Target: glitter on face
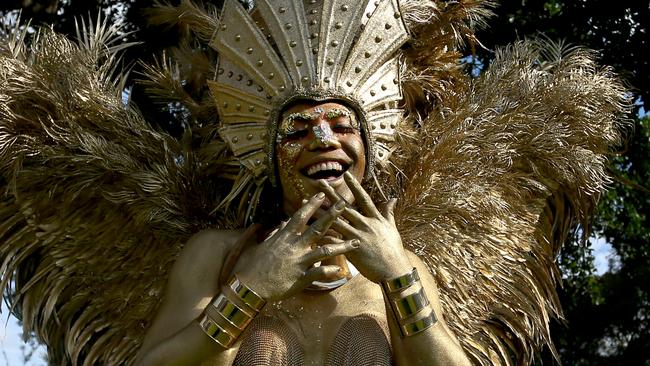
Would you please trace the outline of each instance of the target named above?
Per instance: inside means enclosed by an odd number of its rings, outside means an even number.
[[[325,145],[329,145],[334,138],[334,133],[330,127],[329,123],[322,123],[317,126],[313,126],[312,128],[314,132],[316,139],[318,139],[321,144]]]
[[[307,199],[320,191],[316,178],[310,178],[306,172],[308,167],[318,161],[331,160],[344,162],[345,169],[361,180],[365,171],[365,150],[355,113],[339,103],[333,102],[325,102],[317,105],[309,103],[297,104],[289,108],[282,117],[276,138],[276,164],[279,181],[282,189],[284,213],[291,214],[301,207],[303,199]],[[355,199],[346,184],[338,184],[337,192],[348,201]]]
[[[354,116],[349,110],[340,108],[333,108],[329,110],[326,112],[325,117],[329,120],[335,119],[341,117],[348,117],[349,121],[353,128],[358,129],[359,129],[359,124],[355,117]]]
[[[279,133],[278,137],[285,137],[294,133],[297,131],[296,125],[298,121],[304,122],[308,122],[315,118],[314,114],[306,113],[293,113],[284,118],[279,127],[278,133]]]
[[[308,199],[309,196],[300,177],[300,173],[292,168],[296,166],[298,158],[303,147],[299,142],[284,142],[279,145],[277,150],[278,158],[278,172],[279,170],[281,180],[289,182],[296,190],[297,195],[304,199]]]
[[[343,116],[349,117],[352,114],[347,110],[339,108],[333,108],[327,111],[326,117],[327,119],[331,119]]]

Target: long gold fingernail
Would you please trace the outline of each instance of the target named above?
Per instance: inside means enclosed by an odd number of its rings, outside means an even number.
[[[316,196],[317,199],[323,199],[325,197],[325,193],[321,192],[319,192]]]
[[[345,203],[346,204],[344,200],[339,200],[335,205],[334,207],[338,210],[340,210],[345,207]]]

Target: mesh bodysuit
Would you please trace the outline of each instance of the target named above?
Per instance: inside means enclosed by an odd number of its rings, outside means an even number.
[[[392,366],[390,344],[386,336],[387,325],[384,321],[372,315],[363,314],[351,318],[344,323],[339,330],[327,354],[324,366]],[[286,324],[279,320],[271,317],[257,317],[249,327],[243,336],[242,343],[233,365],[234,366],[304,366],[304,352],[296,336]]]

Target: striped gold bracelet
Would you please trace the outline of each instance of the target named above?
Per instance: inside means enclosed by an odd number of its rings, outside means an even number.
[[[259,312],[266,302],[264,299],[251,289],[242,283],[235,274],[232,279],[229,281],[228,286],[243,302],[255,312]]]
[[[206,334],[214,341],[218,344],[227,349],[231,347],[234,343],[236,341],[237,337],[219,325],[216,321],[206,314],[204,312],[198,320],[198,324],[205,334]]]
[[[414,335],[423,331],[433,326],[437,322],[437,318],[432,309],[431,312],[427,315],[422,318],[408,322],[404,324],[400,324],[400,329],[403,336],[406,337]]]
[[[381,282],[383,290],[389,295],[400,292],[408,288],[409,288],[420,280],[419,275],[416,268],[413,268],[412,271],[402,276],[393,279],[387,280]]]
[[[211,301],[197,321],[201,329],[213,340],[221,346],[227,349],[231,347],[246,328],[259,312],[265,304],[265,300],[252,290],[243,284],[235,275],[228,283],[227,287]],[[239,301],[234,301],[228,297],[235,294]]]
[[[429,328],[435,324],[437,320],[424,289],[421,284],[417,269],[413,268],[411,272],[402,276],[382,282],[382,288],[391,305],[392,312],[399,325],[402,337],[412,336]],[[401,295],[406,291],[415,287],[420,289],[407,295]],[[423,313],[427,313],[427,316],[416,316]]]

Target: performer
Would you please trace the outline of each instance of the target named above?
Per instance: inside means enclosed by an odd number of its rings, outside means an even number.
[[[479,81],[465,77],[457,62],[462,41],[475,41],[469,24],[486,15],[485,4],[470,1],[448,2],[428,1],[258,0],[250,11],[234,0],[227,0],[217,14],[209,14],[184,0],[179,7],[159,6],[159,13],[191,27],[219,56],[208,78],[209,98],[197,100],[185,94],[180,70],[194,70],[205,61],[148,68],[150,92],[168,107],[182,105],[194,134],[179,141],[152,128],[135,106],[122,103],[123,79],[112,75],[120,46],[109,47],[114,29],[106,25],[84,31],[79,46],[47,30],[26,50],[19,33],[0,47],[0,166],[7,191],[1,209],[2,286],[26,328],[47,345],[51,364],[157,364],[294,365],[529,364],[542,346],[552,347],[547,322],[560,311],[554,287],[559,276],[553,260],[572,225],[586,219],[607,180],[604,165],[610,147],[618,143],[621,117],[629,108],[625,90],[610,71],[596,66],[589,51],[579,49],[549,60],[543,43],[519,43],[499,52],[493,64]],[[186,49],[185,58],[201,56]]]
[[[244,234],[240,232],[209,231],[198,234],[185,248],[172,271],[165,301],[144,342],[141,352],[141,364],[200,364],[209,360],[214,364],[255,365],[288,365],[311,364],[342,365],[391,365],[393,360],[402,365],[468,364],[468,360],[445,323],[437,295],[435,282],[417,256],[404,250],[393,216],[394,199],[382,215],[359,183],[366,168],[366,156],[359,121],[353,109],[333,101],[292,104],[283,114],[276,151],[284,210],[291,218],[260,244],[255,243],[244,250],[232,269],[225,270],[235,273],[234,281],[244,289],[249,287],[257,306],[249,306],[226,286],[222,291],[218,280],[224,266],[219,260],[227,257]],[[361,273],[349,281],[343,274],[345,259],[336,265],[330,261],[339,255],[347,255]],[[330,226],[345,236],[346,241],[324,235]],[[308,222],[322,205],[330,208],[309,226]],[[387,318],[392,320],[390,343],[384,333]],[[277,302],[261,307],[261,315],[255,315],[263,300]],[[346,205],[346,201],[359,203],[358,210]],[[248,327],[252,328],[237,341],[239,334]],[[321,289],[311,284],[316,281],[323,281]],[[195,319],[209,336],[200,331]],[[306,203],[301,203],[304,196],[311,197]],[[423,273],[422,284],[418,278],[418,273]],[[314,267],[316,261],[322,261],[322,265]]]

